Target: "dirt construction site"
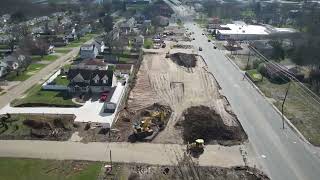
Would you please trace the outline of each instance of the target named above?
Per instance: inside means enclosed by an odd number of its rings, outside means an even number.
[[[247,140],[247,136],[225,97],[221,94],[219,85],[213,76],[206,71],[206,65],[203,59],[197,55],[197,51],[191,45],[181,45],[171,41],[166,41],[166,48],[144,50],[144,57],[134,80],[134,85],[130,92],[125,108],[121,112],[117,121],[113,127],[113,131],[118,133],[113,134],[113,139],[117,141],[127,141],[132,131],[132,125],[139,119],[136,114],[141,114],[141,112],[151,108],[156,105],[166,107],[164,128],[149,140],[154,143],[175,143],[182,144],[193,141],[199,138],[204,139],[206,144],[213,144],[232,145],[239,144]]]

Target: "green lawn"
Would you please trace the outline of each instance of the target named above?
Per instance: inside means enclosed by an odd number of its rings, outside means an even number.
[[[257,82],[262,80],[262,75],[255,69],[251,70],[246,71],[246,75],[250,77],[249,78],[254,82]]]
[[[42,60],[45,61],[54,61],[58,59],[60,57],[56,55],[47,55],[43,57]]]
[[[96,180],[101,170],[102,164],[101,162],[76,161],[72,161],[68,160],[64,161],[52,160],[28,159],[4,158],[0,158],[0,179],[7,180]]]
[[[41,90],[41,85],[37,85],[30,89],[28,91],[26,96],[20,99],[17,99],[12,102],[12,105],[15,106],[36,107],[44,107],[48,106],[53,107],[76,107],[80,106],[72,102],[72,97],[67,92],[61,91],[55,91]]]
[[[145,38],[144,45],[143,44],[144,48],[149,49],[153,47],[153,43],[152,39],[148,39],[150,38],[146,39]]]
[[[76,47],[80,46],[91,39],[97,36],[96,34],[89,34],[85,35],[86,36],[80,38],[79,40],[73,41],[65,47],[69,48],[72,47]]]
[[[33,75],[40,71],[42,68],[46,66],[47,65],[41,64],[30,64],[27,69],[23,72],[19,73],[18,77],[16,72],[12,72],[10,73],[6,76],[6,80],[11,81],[24,81],[29,78]]]
[[[0,44],[0,49],[8,49],[11,48],[7,45]]]
[[[34,55],[32,56],[31,57],[33,62],[40,61],[42,60],[42,57],[39,55]]]
[[[65,77],[59,76],[53,81],[57,84],[55,85],[62,85],[67,86],[69,83],[70,81]]]
[[[70,49],[60,48],[56,48],[55,51],[57,53],[66,54],[70,52],[72,50]]]

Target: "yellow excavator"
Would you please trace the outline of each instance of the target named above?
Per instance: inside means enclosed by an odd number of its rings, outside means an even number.
[[[134,124],[134,135],[136,139],[137,140],[142,139],[153,134],[153,129],[150,128],[151,123],[152,119],[149,117],[147,117],[143,119],[140,123]]]
[[[198,156],[204,152],[204,140],[202,139],[196,139],[195,142],[194,142],[190,144],[188,142],[187,147],[187,152],[192,155],[194,156]]]
[[[132,135],[130,135],[129,140],[132,142],[134,142],[138,140],[142,140],[148,137],[153,135],[156,131],[157,133],[159,128],[161,131],[164,127],[164,123],[165,113],[161,111],[156,111],[154,112],[150,112],[149,116],[145,117],[143,117],[142,121],[138,122],[133,125],[133,131],[134,131]],[[150,127],[153,126],[157,126],[159,127],[154,133],[154,129]]]
[[[152,112],[151,115],[151,116],[154,121],[158,126],[160,130],[163,130],[164,128],[164,122],[165,124],[164,119],[165,119],[166,113],[162,111],[154,111],[156,112]]]

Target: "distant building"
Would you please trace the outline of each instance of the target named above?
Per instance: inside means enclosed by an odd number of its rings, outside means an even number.
[[[99,51],[95,44],[90,44],[88,45],[82,45],[80,48],[80,58],[83,59],[91,59],[96,58],[97,54],[98,56]]]
[[[232,24],[220,25],[220,27],[216,32],[216,38],[219,40],[230,40],[228,39],[235,40],[255,40],[264,39],[271,35],[274,36],[286,37],[285,36],[298,32],[294,29],[288,28],[275,28],[269,25],[247,25],[246,23],[239,21],[237,21]]]

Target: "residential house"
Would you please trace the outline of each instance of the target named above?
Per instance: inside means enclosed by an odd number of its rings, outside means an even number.
[[[156,16],[155,21],[155,23],[159,25],[160,26],[165,27],[163,26],[168,26],[169,24],[169,18],[168,18],[164,16]]]
[[[11,70],[15,70],[17,69],[26,67],[31,61],[31,58],[28,56],[15,52],[10,55],[5,57],[4,56],[3,62],[4,62],[8,65],[7,67]]]
[[[70,80],[69,87],[69,91],[75,93],[100,93],[106,91],[110,91],[111,89],[113,78],[113,69],[108,67],[107,65],[102,66],[98,65],[95,68],[83,66],[79,66],[71,67],[68,72],[68,79]]]
[[[98,56],[99,51],[95,44],[94,43],[92,44],[86,45],[82,45],[80,48],[80,58],[83,59],[91,59],[96,58],[97,54]]]
[[[92,32],[92,28],[90,24],[80,29],[77,33],[78,36],[81,37],[85,36],[87,34]]]
[[[133,69],[133,65],[131,64],[116,64],[115,70],[115,74],[117,73],[126,74],[130,75],[132,73]]]
[[[142,47],[144,43],[144,36],[142,35],[138,35],[140,36],[136,36],[134,39],[134,43],[133,41],[134,44],[134,47],[137,48]]]
[[[49,43],[52,45],[56,47],[60,47],[65,46],[69,44],[69,40],[63,36],[55,36],[51,39],[53,40]]]
[[[0,60],[0,78],[7,74],[9,70],[8,69],[8,64],[2,60]]]
[[[6,44],[10,41],[10,37],[7,35],[0,35],[0,44]]]
[[[133,17],[129,19],[125,22],[121,24],[120,25],[120,33],[124,34],[128,34],[132,32],[134,27],[135,27],[136,22],[134,18]]]
[[[64,36],[66,37],[63,37],[69,41],[67,42],[71,42],[74,41],[78,39],[78,37],[76,33],[71,33]]]

